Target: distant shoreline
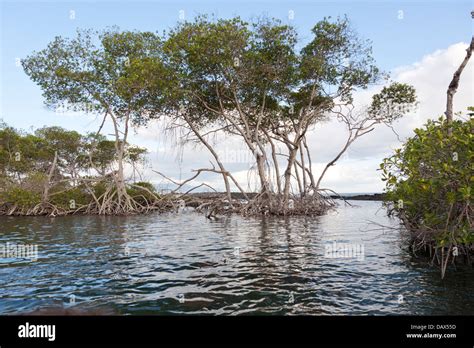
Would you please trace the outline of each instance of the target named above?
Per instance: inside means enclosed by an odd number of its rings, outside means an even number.
[[[385,194],[381,193],[375,193],[373,194],[359,194],[348,196],[341,195],[339,196],[335,195],[331,195],[331,198],[335,199],[354,200],[375,201],[383,201],[385,198]]]

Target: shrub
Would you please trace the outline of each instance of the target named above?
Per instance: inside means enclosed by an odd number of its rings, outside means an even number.
[[[39,193],[27,190],[17,186],[10,188],[3,192],[0,192],[0,204],[8,204],[15,205],[19,208],[23,209],[27,209],[33,207],[41,202],[41,196]]]
[[[385,158],[381,166],[383,173],[383,179],[386,183],[387,199],[390,206],[390,212],[399,216],[411,233],[414,242],[420,246],[430,245],[436,249],[442,249],[447,248],[448,254],[454,248],[469,251],[474,240],[474,233],[472,223],[472,201],[474,178],[473,174],[474,156],[474,120],[452,122],[452,135],[448,136],[446,120],[440,119],[436,121],[430,119],[423,129],[415,129],[415,136],[411,138],[389,158]]]
[[[154,185],[148,182],[138,182],[133,184],[134,186],[127,188],[127,193],[133,198],[141,204],[154,202],[159,195],[158,194],[155,189]],[[140,188],[135,186],[138,186],[145,188],[144,189],[140,189]]]
[[[56,192],[51,193],[50,198],[51,203],[66,210],[79,208],[80,206],[89,204],[93,198],[86,190],[84,186],[79,186]]]

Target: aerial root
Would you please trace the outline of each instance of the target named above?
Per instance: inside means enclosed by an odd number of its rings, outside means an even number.
[[[283,196],[274,194],[260,193],[249,199],[233,199],[229,201],[224,194],[218,194],[210,196],[206,195],[196,195],[187,201],[187,205],[192,206],[199,212],[203,212],[209,218],[213,218],[222,215],[236,214],[244,216],[270,216],[268,215],[281,216],[321,215],[336,206],[335,201],[328,197],[317,194],[310,195],[303,197],[291,196],[286,203]]]

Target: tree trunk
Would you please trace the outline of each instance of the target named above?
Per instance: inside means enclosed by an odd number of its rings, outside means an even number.
[[[296,148],[289,148],[289,152],[288,163],[284,176],[285,180],[284,191],[283,196],[283,200],[285,207],[287,206],[289,198],[290,185],[291,179],[291,174],[292,170],[296,157],[298,149],[298,148],[294,147]]]
[[[127,141],[129,123],[129,113],[125,117],[124,124],[125,130],[124,130],[122,139],[120,139],[118,124],[116,116],[111,113],[110,112],[110,116],[113,122],[114,127],[115,139],[115,147],[117,156],[118,168],[113,177],[116,185],[118,202],[119,208],[116,212],[121,213],[125,213],[130,208],[130,198],[127,193],[125,183],[123,163],[126,143]],[[127,205],[123,205],[124,202]]]
[[[124,177],[123,159],[124,155],[125,147],[125,143],[126,142],[122,141],[119,146],[119,150],[117,154],[118,160],[118,169],[116,173],[116,179],[117,191],[119,202],[120,204],[122,201],[122,199],[126,199],[127,195],[125,182]]]
[[[47,203],[49,199],[49,191],[52,178],[54,174],[54,171],[56,167],[58,155],[57,156],[57,151],[55,151],[54,159],[49,171],[47,179],[44,185],[42,199],[42,203]]]
[[[452,134],[452,129],[451,125],[453,120],[453,101],[454,95],[458,89],[460,77],[471,56],[474,49],[474,37],[473,37],[469,46],[467,50],[466,49],[467,53],[463,61],[459,67],[454,74],[447,91],[447,104],[445,113],[448,126],[448,134]]]
[[[260,179],[261,185],[261,192],[264,193],[269,193],[269,182],[268,182],[265,170],[265,162],[266,158],[264,154],[257,153],[256,156],[258,174]]]
[[[304,148],[300,147],[300,154],[302,170],[303,180],[303,187],[302,196],[304,197],[306,193],[307,188],[307,184],[305,168],[305,161],[303,149]],[[296,171],[296,166],[295,169]]]
[[[312,169],[312,163],[311,156],[309,150],[309,148],[307,144],[306,139],[307,138],[303,137],[303,144],[305,148],[307,154],[308,160],[308,167],[306,170],[308,174],[311,184],[311,186],[314,190],[316,187],[316,185]]]
[[[297,166],[296,162],[295,160],[294,165],[295,174],[297,181],[298,187],[300,194],[301,198],[302,197],[304,196],[303,187],[300,176]],[[303,177],[304,175],[304,170],[303,172]]]
[[[277,190],[278,195],[281,195],[281,182],[280,173],[277,156],[276,153],[276,147],[270,136],[266,132],[265,134],[270,145],[271,145],[272,159],[274,165],[276,182]]]

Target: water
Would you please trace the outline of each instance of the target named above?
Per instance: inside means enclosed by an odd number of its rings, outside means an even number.
[[[27,259],[0,258],[0,314],[25,313],[44,307],[78,308],[88,310],[98,309],[120,314],[230,314],[382,315],[391,314],[425,315],[440,314],[474,314],[474,272],[472,268],[449,269],[446,279],[441,281],[438,268],[427,265],[430,260],[413,258],[407,250],[399,231],[390,229],[382,230],[378,224],[396,226],[397,222],[387,218],[380,202],[356,201],[357,207],[340,206],[336,211],[321,217],[268,218],[264,219],[233,217],[211,222],[201,215],[192,213],[122,217],[75,216],[58,218],[32,217],[0,217],[0,243],[38,244],[38,258],[35,262]],[[351,258],[329,258],[325,248],[334,241],[354,245],[364,251]]]

